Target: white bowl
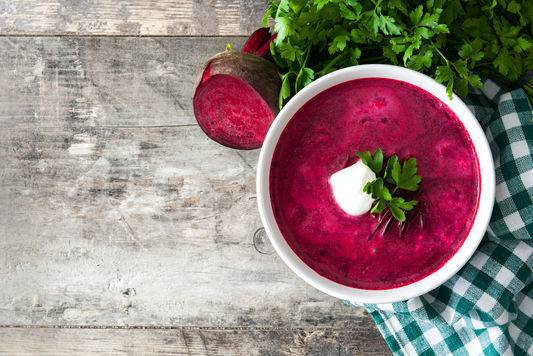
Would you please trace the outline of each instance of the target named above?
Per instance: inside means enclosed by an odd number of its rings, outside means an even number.
[[[275,119],[267,135],[260,154],[257,175],[257,189],[259,210],[264,227],[274,247],[285,263],[301,278],[316,288],[335,297],[361,303],[388,303],[406,300],[427,293],[445,282],[467,263],[477,248],[488,226],[495,198],[495,177],[493,159],[486,137],[477,120],[460,98],[454,95],[453,100],[448,99],[445,87],[424,74],[403,67],[375,64],[377,65],[361,65],[338,70],[315,81],[303,89],[288,102]],[[473,225],[466,239],[458,251],[440,268],[424,278],[408,285],[384,290],[371,290],[354,288],[340,284],[321,276],[303,262],[295,253],[288,244],[279,229],[274,216],[270,198],[269,178],[272,159],[279,138],[288,122],[304,104],[323,91],[336,85],[349,81],[364,78],[387,78],[407,82],[431,93],[448,106],[459,118],[468,132],[475,148],[478,157],[480,172],[480,195],[478,209]]]

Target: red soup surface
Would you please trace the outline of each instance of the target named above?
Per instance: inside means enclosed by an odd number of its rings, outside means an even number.
[[[432,273],[448,261],[460,247],[468,234],[477,211],[479,196],[479,167],[476,153],[467,131],[453,112],[432,94],[405,82],[379,78],[351,80],[324,91],[305,104],[292,118],[282,133],[274,153],[270,173],[270,193],[276,221],[284,237],[294,252],[313,270],[330,280],[352,287],[375,290],[392,288],[412,283]],[[369,239],[378,221],[377,217],[369,213],[358,216],[352,216],[344,212],[335,201],[329,181],[332,174],[342,169],[347,161],[355,163],[358,159],[356,152],[373,151],[381,147],[385,158],[396,153],[401,162],[415,156],[424,191],[418,200],[426,203],[428,213],[422,226],[415,219],[402,237],[395,221],[384,237],[380,230]]]

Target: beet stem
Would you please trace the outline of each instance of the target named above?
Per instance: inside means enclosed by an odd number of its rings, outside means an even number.
[[[273,36],[264,44],[254,53],[259,56],[263,56],[270,53],[270,43],[275,40],[275,39],[277,36],[277,34],[276,34]]]
[[[260,28],[253,32],[248,39],[244,45],[242,51],[248,53],[252,54],[256,54],[256,51],[263,46],[266,42],[270,40],[272,36],[271,35],[268,28]]]

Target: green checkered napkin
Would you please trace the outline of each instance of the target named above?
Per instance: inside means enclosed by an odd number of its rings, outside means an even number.
[[[420,297],[403,302],[376,305],[372,304],[364,305],[373,318],[386,341],[395,355],[533,355],[533,129],[533,109],[522,89],[506,93],[491,80],[486,80],[484,90],[472,89],[464,100],[484,128],[494,157],[496,176],[496,200],[489,227],[480,246],[467,265],[443,285]]]

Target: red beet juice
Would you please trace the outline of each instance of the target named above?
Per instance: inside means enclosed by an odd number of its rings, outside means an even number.
[[[467,131],[453,112],[438,99],[426,91],[405,82],[379,78],[369,78],[350,81],[324,91],[305,104],[294,116],[283,131],[273,156],[270,173],[270,195],[276,221],[284,237],[294,252],[313,270],[330,280],[352,287],[375,290],[394,288],[415,282],[432,273],[452,257],[462,244],[469,232],[478,208],[479,194],[479,167],[476,153]],[[358,162],[357,152],[373,151],[381,147],[385,158],[396,154],[401,162],[415,156],[425,193],[417,200],[425,202],[428,213],[422,226],[413,220],[403,237],[395,221],[384,237],[379,231],[370,238],[378,221],[377,217],[369,213],[358,216],[347,215],[336,203],[329,181],[332,174],[344,168],[346,162]]]

